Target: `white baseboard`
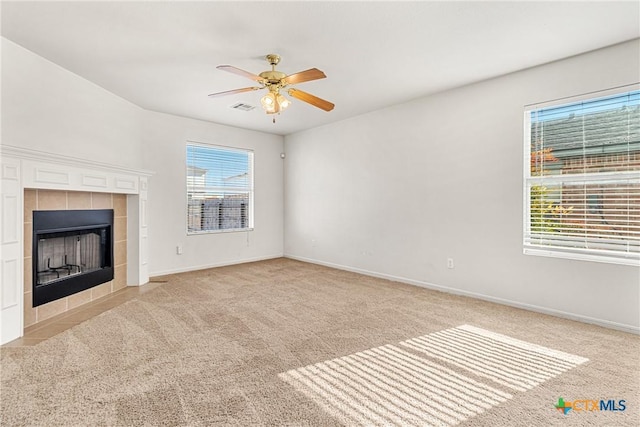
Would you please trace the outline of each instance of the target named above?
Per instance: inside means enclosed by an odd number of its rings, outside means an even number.
[[[284,257],[296,260],[329,267],[393,281],[403,283],[452,294],[470,297],[486,301],[522,309],[539,313],[595,325],[624,332],[640,335],[640,327],[610,321],[544,307],[505,299],[435,284],[427,282],[377,272],[318,260],[284,253]]]
[[[154,272],[150,273],[151,282],[154,277],[162,276],[172,274],[188,272],[232,265],[242,264],[247,263],[260,261],[279,258],[281,258],[284,256],[281,252],[280,254],[269,255],[265,256],[250,258],[241,259],[230,261],[221,262],[203,265],[193,266],[181,268],[159,271]]]

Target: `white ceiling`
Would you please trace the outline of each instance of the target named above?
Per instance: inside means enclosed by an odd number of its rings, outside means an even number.
[[[2,36],[136,104],[150,110],[283,135],[326,124],[437,92],[640,37],[640,1],[536,2],[443,1],[407,2],[215,2],[211,1],[131,2],[16,2],[2,1]],[[300,84],[296,87],[337,104],[334,110],[328,113],[297,100],[277,118],[276,123],[259,108],[260,91],[213,99],[206,96],[211,93],[250,86],[255,82],[214,68],[227,63],[256,74],[270,68],[263,56],[271,52],[282,55],[278,70],[289,74],[315,67],[325,72],[328,78]],[[237,101],[259,106],[255,110],[244,112],[228,108]]]

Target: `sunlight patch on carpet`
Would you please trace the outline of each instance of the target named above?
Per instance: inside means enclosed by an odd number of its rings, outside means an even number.
[[[457,327],[401,342],[400,346],[386,345],[281,373],[278,377],[315,402],[327,412],[348,425],[435,426],[453,426],[512,398],[512,394],[496,387],[503,386],[519,391],[525,391],[575,366],[584,363],[587,359],[532,344],[468,325]],[[465,374],[469,372],[494,381],[493,385],[485,384]],[[430,359],[441,360],[445,364]]]
[[[518,391],[525,391],[576,366],[588,361],[588,359],[537,345],[468,325],[449,329],[401,342],[400,345],[467,370],[479,376],[488,378],[497,383]]]
[[[359,425],[423,425],[446,426],[456,424],[499,403],[511,398],[510,394],[485,385],[445,367],[416,356],[392,345],[386,345],[280,374],[280,378],[319,403],[328,411]]]

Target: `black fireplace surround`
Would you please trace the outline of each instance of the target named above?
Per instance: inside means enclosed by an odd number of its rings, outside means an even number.
[[[113,256],[113,210],[79,210],[33,211],[33,233],[32,256],[33,280],[33,308],[38,306],[71,295],[112,280],[114,276]]]

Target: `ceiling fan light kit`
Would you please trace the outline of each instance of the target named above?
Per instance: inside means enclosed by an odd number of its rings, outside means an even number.
[[[268,90],[267,94],[261,98],[261,105],[267,114],[278,114],[290,106],[291,101],[283,96],[279,91],[290,85],[296,84],[319,79],[326,78],[326,75],[321,71],[315,68],[288,75],[276,70],[276,66],[280,61],[280,56],[275,54],[268,54],[265,58],[272,68],[271,70],[261,72],[258,76],[254,74],[229,65],[221,65],[217,67],[218,69],[242,76],[258,82],[261,86],[257,87],[249,87],[210,94],[209,97],[216,97],[264,89]],[[335,105],[330,102],[294,88],[289,88],[288,95],[328,112],[332,110]],[[275,116],[273,121],[275,124]]]

